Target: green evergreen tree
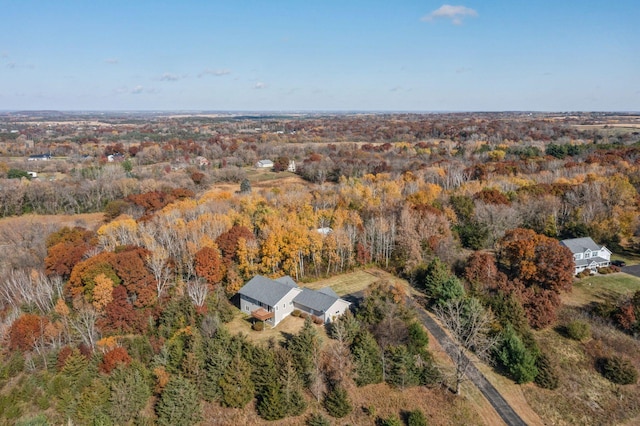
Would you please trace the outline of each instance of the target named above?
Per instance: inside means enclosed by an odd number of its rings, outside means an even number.
[[[204,374],[205,378],[201,382],[201,392],[205,400],[212,401],[220,399],[222,394],[220,386],[220,381],[227,369],[233,357],[229,350],[231,337],[225,328],[220,326],[213,337],[204,341],[204,355],[205,359],[204,368]]]
[[[559,375],[557,370],[553,364],[547,354],[541,353],[536,362],[538,373],[535,378],[535,384],[540,387],[544,389],[548,389],[553,390],[558,388],[559,384]]]
[[[372,334],[366,330],[361,330],[356,337],[351,347],[354,362],[355,382],[358,386],[364,386],[370,384],[382,382],[383,378],[382,359],[382,354],[380,349]]]
[[[251,367],[248,362],[244,360],[238,351],[229,365],[225,373],[220,380],[221,398],[221,403],[227,407],[242,408],[254,397],[254,384],[251,380]]]
[[[413,321],[407,328],[409,340],[407,346],[410,352],[414,353],[418,353],[427,347],[429,340],[428,335],[423,326],[419,322]]]
[[[421,410],[417,409],[415,410],[410,412],[407,419],[407,426],[427,426],[427,420],[424,414]]]
[[[419,382],[419,377],[415,362],[415,358],[404,345],[399,345],[395,346],[390,346],[385,350],[386,366],[386,382],[402,389],[408,387],[417,385]]]
[[[202,408],[198,396],[196,387],[188,380],[179,375],[173,377],[165,387],[156,406],[157,424],[164,426],[189,426],[198,423],[202,418]]]
[[[352,407],[347,393],[345,389],[339,385],[331,388],[325,396],[323,403],[325,408],[330,415],[336,418],[340,418],[344,417],[352,411]]]
[[[306,425],[309,426],[330,426],[331,422],[325,417],[320,413],[315,412],[317,413],[312,413],[306,421]]]
[[[317,331],[310,318],[307,317],[301,330],[289,340],[287,347],[292,357],[293,362],[303,383],[308,386],[311,381],[313,369],[313,351],[321,346],[321,339]]]
[[[240,192],[243,193],[250,193],[252,190],[251,185],[248,179],[246,178],[242,180],[240,186]]]
[[[384,419],[380,419],[380,421],[378,422],[380,426],[403,426],[402,422],[398,417],[394,415],[394,416]]]
[[[91,424],[95,418],[108,418],[107,414],[109,409],[109,398],[110,392],[109,388],[101,378],[98,378],[93,380],[91,384],[85,388],[78,398],[78,403],[76,407],[76,418],[79,424]]]
[[[138,419],[142,410],[143,410],[151,396],[151,386],[149,373],[144,366],[137,362],[133,362],[130,366],[121,366],[112,372],[110,379],[110,415],[116,424],[124,424]]]
[[[281,384],[285,406],[288,407],[287,414],[291,416],[296,416],[302,414],[306,408],[307,404],[302,391],[302,387],[294,365],[290,355],[288,351],[281,350],[276,353],[279,355],[277,360],[279,373],[278,379]]]
[[[498,359],[508,372],[511,377],[519,384],[525,383],[533,381],[538,373],[536,366],[536,357],[532,352],[528,350],[512,326],[509,323],[503,332],[502,341],[497,350],[497,355]]]
[[[258,414],[265,420],[275,420],[285,418],[288,410],[282,390],[279,384],[275,382],[273,382],[267,386],[259,396],[257,407]]]

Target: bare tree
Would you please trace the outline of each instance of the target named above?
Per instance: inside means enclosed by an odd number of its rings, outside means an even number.
[[[158,246],[154,248],[146,258],[147,265],[153,274],[156,281],[157,297],[160,298],[171,285],[171,270],[167,264],[168,259],[169,257],[167,251],[163,248]]]
[[[468,369],[472,362],[468,355],[472,352],[481,359],[487,359],[492,349],[497,344],[498,338],[490,333],[490,326],[493,321],[492,311],[486,311],[477,299],[472,298],[466,299],[453,299],[437,307],[435,311],[438,318],[449,330],[455,340],[447,351],[452,357],[456,367],[455,376],[455,393],[459,395],[461,383],[465,380]]]
[[[204,306],[209,290],[207,283],[201,280],[197,279],[196,280],[192,280],[187,283],[187,293],[194,305],[200,307]]]
[[[96,326],[96,322],[98,315],[94,308],[89,303],[82,303],[75,317],[71,321],[71,325],[79,335],[82,341],[88,346],[93,349],[99,336]]]

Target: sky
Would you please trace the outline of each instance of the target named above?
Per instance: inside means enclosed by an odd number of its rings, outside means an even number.
[[[308,111],[640,111],[640,0],[462,0],[440,1],[318,0],[124,0],[0,0],[0,110],[41,110]]]

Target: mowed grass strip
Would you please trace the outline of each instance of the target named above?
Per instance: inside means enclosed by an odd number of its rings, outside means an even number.
[[[299,284],[304,287],[316,290],[326,287],[331,287],[340,297],[348,294],[353,294],[365,290],[370,284],[381,279],[379,275],[364,270],[357,271],[332,277],[311,283]]]
[[[573,291],[565,295],[564,300],[565,303],[572,306],[582,306],[594,302],[600,303],[605,302],[610,302],[614,303],[621,297],[627,295],[631,295],[636,291],[640,290],[640,278],[621,272],[607,275],[596,275],[581,279],[573,283]]]

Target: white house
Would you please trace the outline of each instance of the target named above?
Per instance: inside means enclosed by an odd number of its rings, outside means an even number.
[[[570,249],[573,254],[575,265],[575,275],[588,268],[593,273],[597,272],[597,268],[606,267],[610,265],[610,261],[611,251],[606,248],[605,246],[596,244],[590,237],[579,238],[562,240],[560,243]]]
[[[319,318],[326,322],[330,322],[335,318],[343,314],[349,308],[350,303],[342,299],[328,287],[317,291],[298,287],[291,277],[286,276],[273,280],[263,276],[257,275],[247,282],[238,292],[240,299],[240,308],[242,312],[271,325],[275,326],[296,309]]]
[[[255,166],[257,168],[273,168],[274,166],[274,165],[273,161],[266,159],[265,159],[257,162]]]

